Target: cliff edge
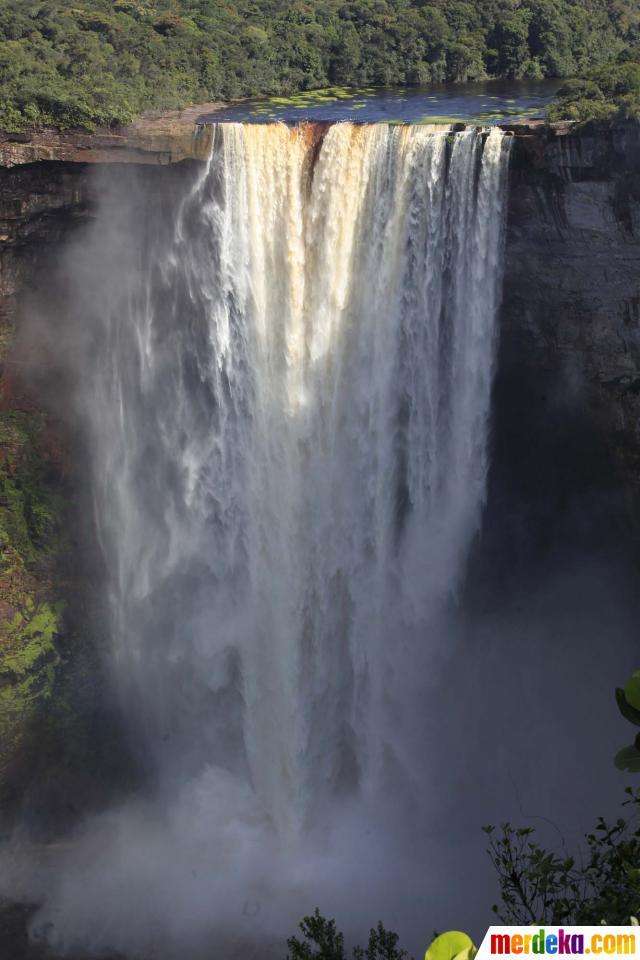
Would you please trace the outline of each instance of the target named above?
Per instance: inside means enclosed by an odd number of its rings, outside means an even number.
[[[200,118],[215,111],[222,104],[210,103],[190,107],[180,111],[144,115],[130,125],[119,129],[99,129],[91,133],[79,131],[59,131],[47,128],[15,133],[0,131],[0,167],[10,168],[40,161],[53,161],[71,163],[134,163],[166,165],[187,159],[207,160],[211,144],[211,126],[200,122]]]

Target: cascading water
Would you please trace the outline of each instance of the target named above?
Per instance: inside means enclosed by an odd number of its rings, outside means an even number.
[[[387,782],[414,765],[415,705],[426,678],[416,675],[435,615],[459,583],[485,494],[488,420],[500,285],[502,222],[510,139],[500,131],[339,124],[327,128],[217,125],[209,164],[192,181],[161,230],[138,221],[110,285],[108,302],[96,304],[98,324],[80,390],[92,458],[96,515],[108,568],[115,680],[141,749],[148,755],[160,789],[197,780],[210,829],[242,848],[229,823],[243,815],[272,832],[273,850],[296,850],[314,830],[331,822],[334,801],[381,796]],[[68,891],[54,906],[63,915],[74,893]]]

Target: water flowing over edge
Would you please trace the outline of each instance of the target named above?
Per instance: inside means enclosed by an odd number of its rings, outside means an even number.
[[[487,467],[487,426],[494,357],[506,148],[510,140],[494,129],[486,137],[473,130],[453,136],[421,128],[361,127],[343,124],[328,128],[319,144],[311,129],[226,125],[217,127],[210,163],[181,205],[172,241],[143,274],[124,278],[131,310],[109,319],[114,363],[94,372],[101,392],[88,404],[99,416],[103,514],[109,516],[116,550],[115,641],[124,660],[157,665],[157,691],[141,676],[137,697],[153,698],[149,711],[176,705],[175,725],[184,725],[183,684],[221,692],[239,670],[242,690],[242,736],[252,783],[282,831],[301,826],[312,798],[348,774],[367,785],[394,746],[384,715],[396,634],[428,622],[431,607],[456,587],[483,500]],[[166,586],[191,580],[157,621]]]
[[[419,703],[428,678],[416,670],[434,638],[429,627],[459,585],[471,541],[478,529],[488,470],[488,422],[501,282],[502,235],[510,138],[499,131],[347,124],[299,127],[219,124],[215,129],[210,160],[177,201],[153,199],[150,220],[130,223],[129,256],[118,259],[97,314],[94,348],[83,372],[79,397],[91,446],[98,531],[108,565],[114,676],[128,720],[162,790],[175,793],[180,810],[187,783],[198,784],[187,803],[193,823],[203,822],[202,849],[216,830],[216,856],[227,856],[251,877],[252,842],[295,852],[312,831],[330,827],[334,802],[358,796],[376,802],[391,781],[429,765],[414,749],[421,721]],[[119,244],[106,213],[101,245]],[[43,917],[69,910],[70,889]],[[239,844],[238,821],[260,830]],[[181,816],[174,812],[168,830],[180,837]]]

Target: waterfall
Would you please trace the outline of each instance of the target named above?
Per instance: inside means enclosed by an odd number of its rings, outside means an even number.
[[[140,235],[141,259],[112,279],[123,295],[104,317],[103,345],[90,376],[86,399],[94,454],[98,515],[109,556],[116,666],[144,725],[145,744],[161,771],[169,756],[233,770],[247,777],[281,834],[300,831],[327,794],[347,787],[374,788],[394,752],[394,663],[403,653],[402,635],[419,633],[426,644],[431,610],[456,588],[480,516],[487,470],[487,426],[495,348],[503,201],[509,139],[498,130],[456,133],[425,127],[335,125],[327,129],[219,124],[207,168],[190,185],[165,236]]]
[[[117,829],[99,878],[77,870],[49,904],[42,919],[78,937],[99,926],[109,945],[127,947],[127,920],[113,907],[110,882],[147,900],[157,878],[145,864],[168,859],[191,880],[192,860],[241,863],[253,887],[270,884],[276,850],[295,850],[317,826],[331,824],[333,804],[382,796],[388,783],[417,763],[410,744],[420,738],[418,704],[428,683],[423,652],[438,641],[431,624],[459,587],[485,496],[489,413],[501,279],[502,230],[510,138],[497,130],[342,124],[325,127],[218,124],[207,167],[184,175],[166,191],[150,188],[145,210],[118,223],[111,200],[102,205],[93,255],[103,278],[83,300],[93,323],[80,377],[79,398],[92,464],[92,489],[100,541],[106,561],[114,681],[134,740],[161,792],[199,784],[185,814],[172,814],[148,856],[130,854],[148,838],[148,815],[129,836]],[[184,887],[176,885],[166,907],[151,911],[150,927],[173,914]],[[260,843],[276,844],[263,873],[250,865]],[[239,818],[268,831],[247,842],[233,825]],[[226,852],[204,855],[213,833]],[[227,869],[218,897],[226,905],[231,875]]]

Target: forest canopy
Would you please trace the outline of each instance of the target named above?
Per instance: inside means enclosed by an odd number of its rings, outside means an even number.
[[[604,64],[622,62],[640,38],[640,6],[636,0],[343,0],[109,0],[0,0],[0,127],[13,130],[35,124],[88,128],[127,123],[145,110],[174,108],[185,104],[253,95],[282,95],[334,85],[382,85],[501,78],[584,77]]]

